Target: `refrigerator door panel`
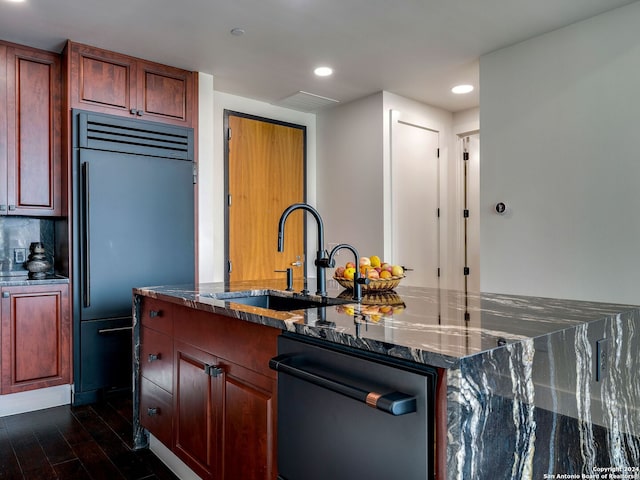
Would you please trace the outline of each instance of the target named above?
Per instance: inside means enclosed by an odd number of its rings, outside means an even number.
[[[194,231],[194,191],[192,162],[145,156],[81,149],[79,153],[80,171],[80,232],[81,320],[131,316],[132,288],[152,285],[193,283],[195,258]]]

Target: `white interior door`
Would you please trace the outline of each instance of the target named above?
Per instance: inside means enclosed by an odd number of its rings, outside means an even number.
[[[439,266],[439,160],[438,156],[439,132],[425,126],[403,121],[400,115],[392,115],[391,136],[391,202],[392,232],[391,239],[392,263],[403,265],[412,269],[402,283],[408,285],[438,288],[439,284],[438,270]]]

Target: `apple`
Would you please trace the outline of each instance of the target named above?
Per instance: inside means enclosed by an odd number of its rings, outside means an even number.
[[[393,276],[402,276],[404,273],[404,271],[402,267],[398,265],[394,265],[392,268],[391,272]]]
[[[340,266],[336,268],[334,274],[337,277],[343,277],[344,272],[346,267]]]
[[[383,270],[379,273],[379,277],[382,279],[388,279],[392,277],[392,273],[387,270]]]
[[[385,262],[381,264],[381,269],[384,270],[391,272],[392,266],[392,265],[386,262]]]
[[[372,279],[379,279],[379,274],[375,268],[369,268],[366,273],[367,278]]]
[[[347,267],[343,273],[343,278],[350,280],[353,280],[355,275],[355,268],[351,267],[348,268]]]
[[[353,262],[348,262],[345,264],[345,268],[355,268],[355,263]]]
[[[379,267],[375,267],[375,269],[378,273],[378,274],[383,270]]]
[[[361,257],[359,261],[361,267],[362,266],[370,266],[371,264],[369,257]]]

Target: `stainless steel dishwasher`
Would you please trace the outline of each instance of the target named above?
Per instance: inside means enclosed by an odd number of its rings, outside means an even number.
[[[270,361],[270,367],[278,372],[278,460],[279,480],[422,480],[433,479],[434,438],[433,403],[436,374],[433,368],[418,369],[401,361],[391,361],[380,355],[360,353],[354,349],[337,345],[329,347],[324,343],[286,333],[279,341],[279,355]]]

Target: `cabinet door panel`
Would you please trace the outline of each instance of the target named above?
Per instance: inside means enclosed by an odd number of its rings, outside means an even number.
[[[218,426],[215,418],[219,415],[215,397],[216,379],[205,372],[205,367],[216,363],[215,357],[185,344],[174,342],[175,373],[174,402],[174,451],[197,473],[205,479],[214,478],[215,459],[218,435]]]
[[[6,287],[1,290],[9,296],[2,299],[2,394],[10,393],[37,388],[68,383],[70,379],[70,325],[68,307],[68,287],[65,285],[32,287]]]
[[[9,214],[24,215],[59,215],[61,196],[61,93],[60,60],[56,55],[27,49],[9,48],[8,53],[7,83],[8,91],[8,127],[7,198]]]
[[[6,213],[6,201],[7,195],[5,178],[7,178],[7,109],[2,106],[7,105],[6,86],[3,82],[6,77],[7,49],[5,45],[0,44],[0,214]]]
[[[224,459],[222,463],[224,470],[222,478],[226,480],[240,479],[273,480],[276,476],[276,403],[275,399],[276,383],[273,379],[260,375],[236,365],[225,365],[226,373],[224,377],[224,436]],[[252,452],[248,456],[245,452]]]
[[[79,44],[71,44],[71,107],[88,109],[107,113],[131,116],[130,110],[135,107],[135,100],[136,78],[135,65],[130,57]]]
[[[193,92],[193,78],[191,73],[180,70],[140,61],[141,76],[138,107],[143,109],[145,115],[160,117],[165,120],[183,125],[189,123],[189,119]]]
[[[83,73],[80,90],[81,94],[80,100],[86,102],[91,102],[123,109],[129,109],[130,87],[130,82],[129,78],[130,72],[128,66],[87,57],[83,57],[81,67]]]

